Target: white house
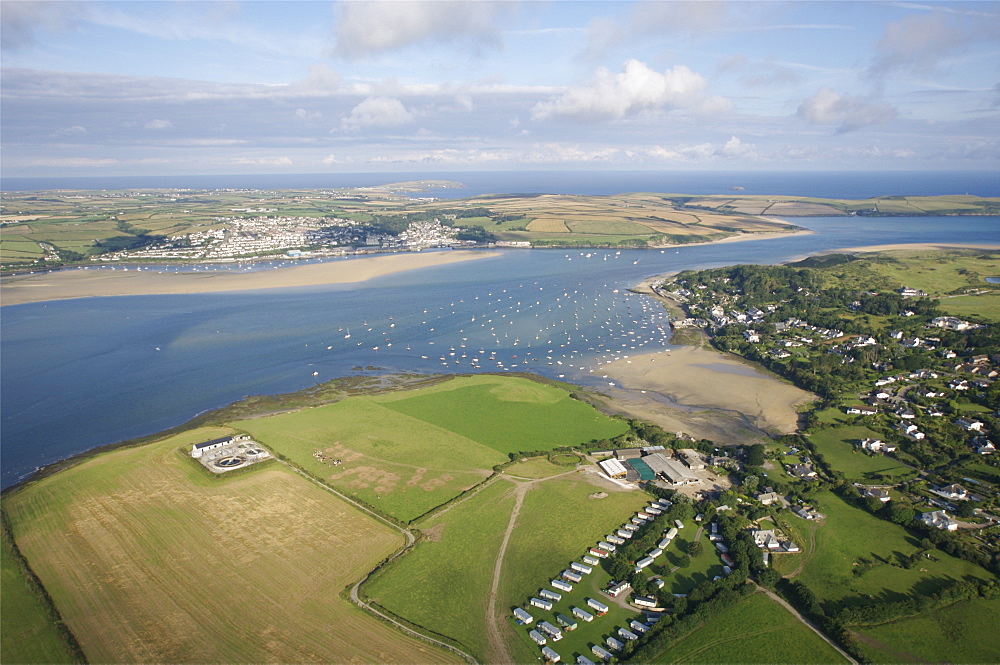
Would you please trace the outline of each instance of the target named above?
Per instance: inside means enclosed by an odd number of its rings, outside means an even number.
[[[927,525],[933,527],[944,530],[955,531],[958,529],[958,523],[949,516],[942,510],[924,513],[919,519]]]

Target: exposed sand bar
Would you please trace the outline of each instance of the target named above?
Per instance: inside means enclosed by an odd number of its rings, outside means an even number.
[[[796,432],[798,421],[797,405],[816,399],[814,395],[757,370],[734,356],[695,346],[685,346],[662,352],[636,355],[607,364],[600,371],[623,388],[634,391],[644,390],[657,393],[682,406],[694,409],[743,414],[757,429],[773,434]]]
[[[255,290],[364,282],[375,278],[407,271],[496,256],[491,252],[454,250],[456,251],[413,252],[278,268],[253,272],[208,271],[159,273],[153,270],[119,269],[69,270],[4,278],[0,283],[0,306],[56,300],[104,296],[186,294]]]

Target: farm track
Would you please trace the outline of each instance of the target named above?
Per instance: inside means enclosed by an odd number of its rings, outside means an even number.
[[[360,587],[374,571],[369,571],[350,588],[350,595],[351,601],[364,610],[378,617],[403,632],[457,654],[468,662],[474,665],[478,665],[478,661],[471,655],[451,645],[428,636],[412,629],[389,616],[379,611],[360,598],[358,592]],[[410,529],[398,526],[370,509],[283,460],[277,460],[293,471],[368,515],[398,531],[405,537],[406,543],[385,561],[380,565],[385,565],[396,559],[413,547],[416,540]]]
[[[506,479],[515,483],[514,493],[515,504],[512,510],[510,519],[498,552],[491,583],[491,591],[488,605],[486,630],[490,648],[490,662],[504,665],[515,663],[503,635],[504,621],[497,607],[497,600],[501,575],[506,552],[510,538],[516,525],[521,506],[528,491],[535,484],[574,473],[576,469],[545,478],[530,480],[516,480],[508,475]]]
[[[775,593],[758,585],[758,588],[766,594],[773,600],[777,602],[801,622],[815,633],[845,658],[852,665],[859,665],[857,660],[851,656],[816,626],[808,620],[786,601]]]

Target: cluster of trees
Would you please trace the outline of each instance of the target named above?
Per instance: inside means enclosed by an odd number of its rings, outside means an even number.
[[[836,613],[835,618],[841,625],[878,625],[901,618],[919,615],[956,602],[980,597],[989,599],[1000,597],[1000,586],[994,583],[979,583],[968,581],[953,581],[937,592],[927,595],[911,595],[900,601],[876,603],[864,606],[853,606],[841,608]]]

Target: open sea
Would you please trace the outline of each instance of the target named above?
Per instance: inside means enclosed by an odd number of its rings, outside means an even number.
[[[2,307],[0,334],[0,445],[3,487],[7,487],[41,466],[93,447],[159,431],[248,395],[293,391],[353,372],[352,367],[373,365],[388,371],[450,372],[529,371],[595,387],[608,384],[599,369],[605,362],[631,354],[670,348],[669,328],[661,306],[626,289],[647,277],[668,272],[744,263],[774,264],[828,249],[901,242],[1000,242],[1000,217],[828,218],[794,218],[814,235],[659,250],[503,250],[490,258],[389,276],[361,284],[210,294],[97,298]],[[889,173],[881,184],[869,176],[800,174],[772,174],[614,174],[599,184],[595,174],[506,174],[494,180],[479,174],[382,174],[348,182],[317,182],[322,176],[218,178],[116,180],[105,184],[50,182],[46,187],[102,188],[165,187],[333,187],[431,178],[464,181],[468,188],[443,190],[453,197],[489,192],[608,193],[614,191],[664,191],[695,194],[724,193],[737,184],[750,193],[808,194],[835,198],[859,198],[888,193],[971,193],[1000,196],[995,175],[965,182],[956,173],[926,181]],[[5,179],[4,189],[28,189],[23,182]],[[258,263],[253,270],[281,269],[282,263]],[[239,270],[236,264],[201,269]]]

